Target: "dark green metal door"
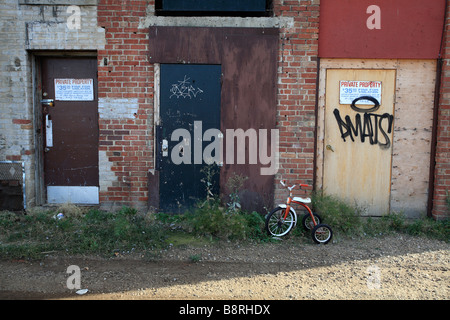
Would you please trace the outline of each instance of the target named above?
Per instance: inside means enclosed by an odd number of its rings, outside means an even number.
[[[205,139],[211,141],[204,141],[204,134],[208,129],[220,130],[221,65],[201,65],[161,64],[160,75],[160,125],[157,132],[158,148],[158,165],[160,172],[159,188],[160,192],[160,211],[175,213],[181,213],[193,206],[198,200],[206,198],[206,183],[212,183],[212,189],[217,195],[219,191],[219,168],[213,164],[208,167],[216,172],[207,182],[205,172],[207,165],[204,158],[203,151],[214,139]]]

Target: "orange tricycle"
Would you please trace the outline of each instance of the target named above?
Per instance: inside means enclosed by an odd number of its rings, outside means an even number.
[[[282,181],[280,181],[283,187],[289,190],[289,196],[287,199],[286,204],[281,204],[279,205],[267,215],[265,223],[265,228],[268,234],[277,237],[285,236],[297,225],[297,214],[295,210],[292,206],[292,204],[297,204],[305,208],[307,211],[302,218],[302,226],[306,231],[310,231],[314,242],[320,244],[327,244],[332,239],[333,233],[330,226],[322,223],[322,220],[318,214],[312,212],[308,206],[311,202],[311,198],[293,197],[292,192],[296,185],[289,187]],[[299,187],[309,187],[305,184],[300,184]]]

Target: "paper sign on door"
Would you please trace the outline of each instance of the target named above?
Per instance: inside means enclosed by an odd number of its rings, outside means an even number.
[[[94,101],[93,83],[93,79],[54,79],[55,85],[55,100],[64,101]]]
[[[381,97],[382,81],[339,81],[340,93],[340,104],[351,104],[353,100],[362,96],[370,96],[376,98],[381,105]],[[355,104],[363,104],[372,105],[373,103],[367,100],[360,100]]]

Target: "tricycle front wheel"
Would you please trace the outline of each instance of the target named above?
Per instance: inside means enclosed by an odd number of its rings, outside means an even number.
[[[266,232],[270,235],[278,237],[284,236],[288,234],[292,229],[295,223],[295,216],[291,209],[286,218],[284,218],[286,210],[286,208],[277,207],[271,212],[269,214],[266,219],[265,226]]]

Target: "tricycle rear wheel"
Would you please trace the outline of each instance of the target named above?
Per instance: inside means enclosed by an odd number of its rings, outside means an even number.
[[[331,227],[325,224],[317,224],[312,230],[312,237],[314,242],[320,244],[326,244],[330,241],[331,241],[333,234]]]
[[[310,214],[308,213],[307,213],[303,216],[302,221],[302,225],[304,229],[304,230],[309,231],[313,229],[315,225],[314,224]],[[322,220],[320,216],[318,214],[314,213],[313,212],[314,219],[316,223],[316,225],[320,224]]]

